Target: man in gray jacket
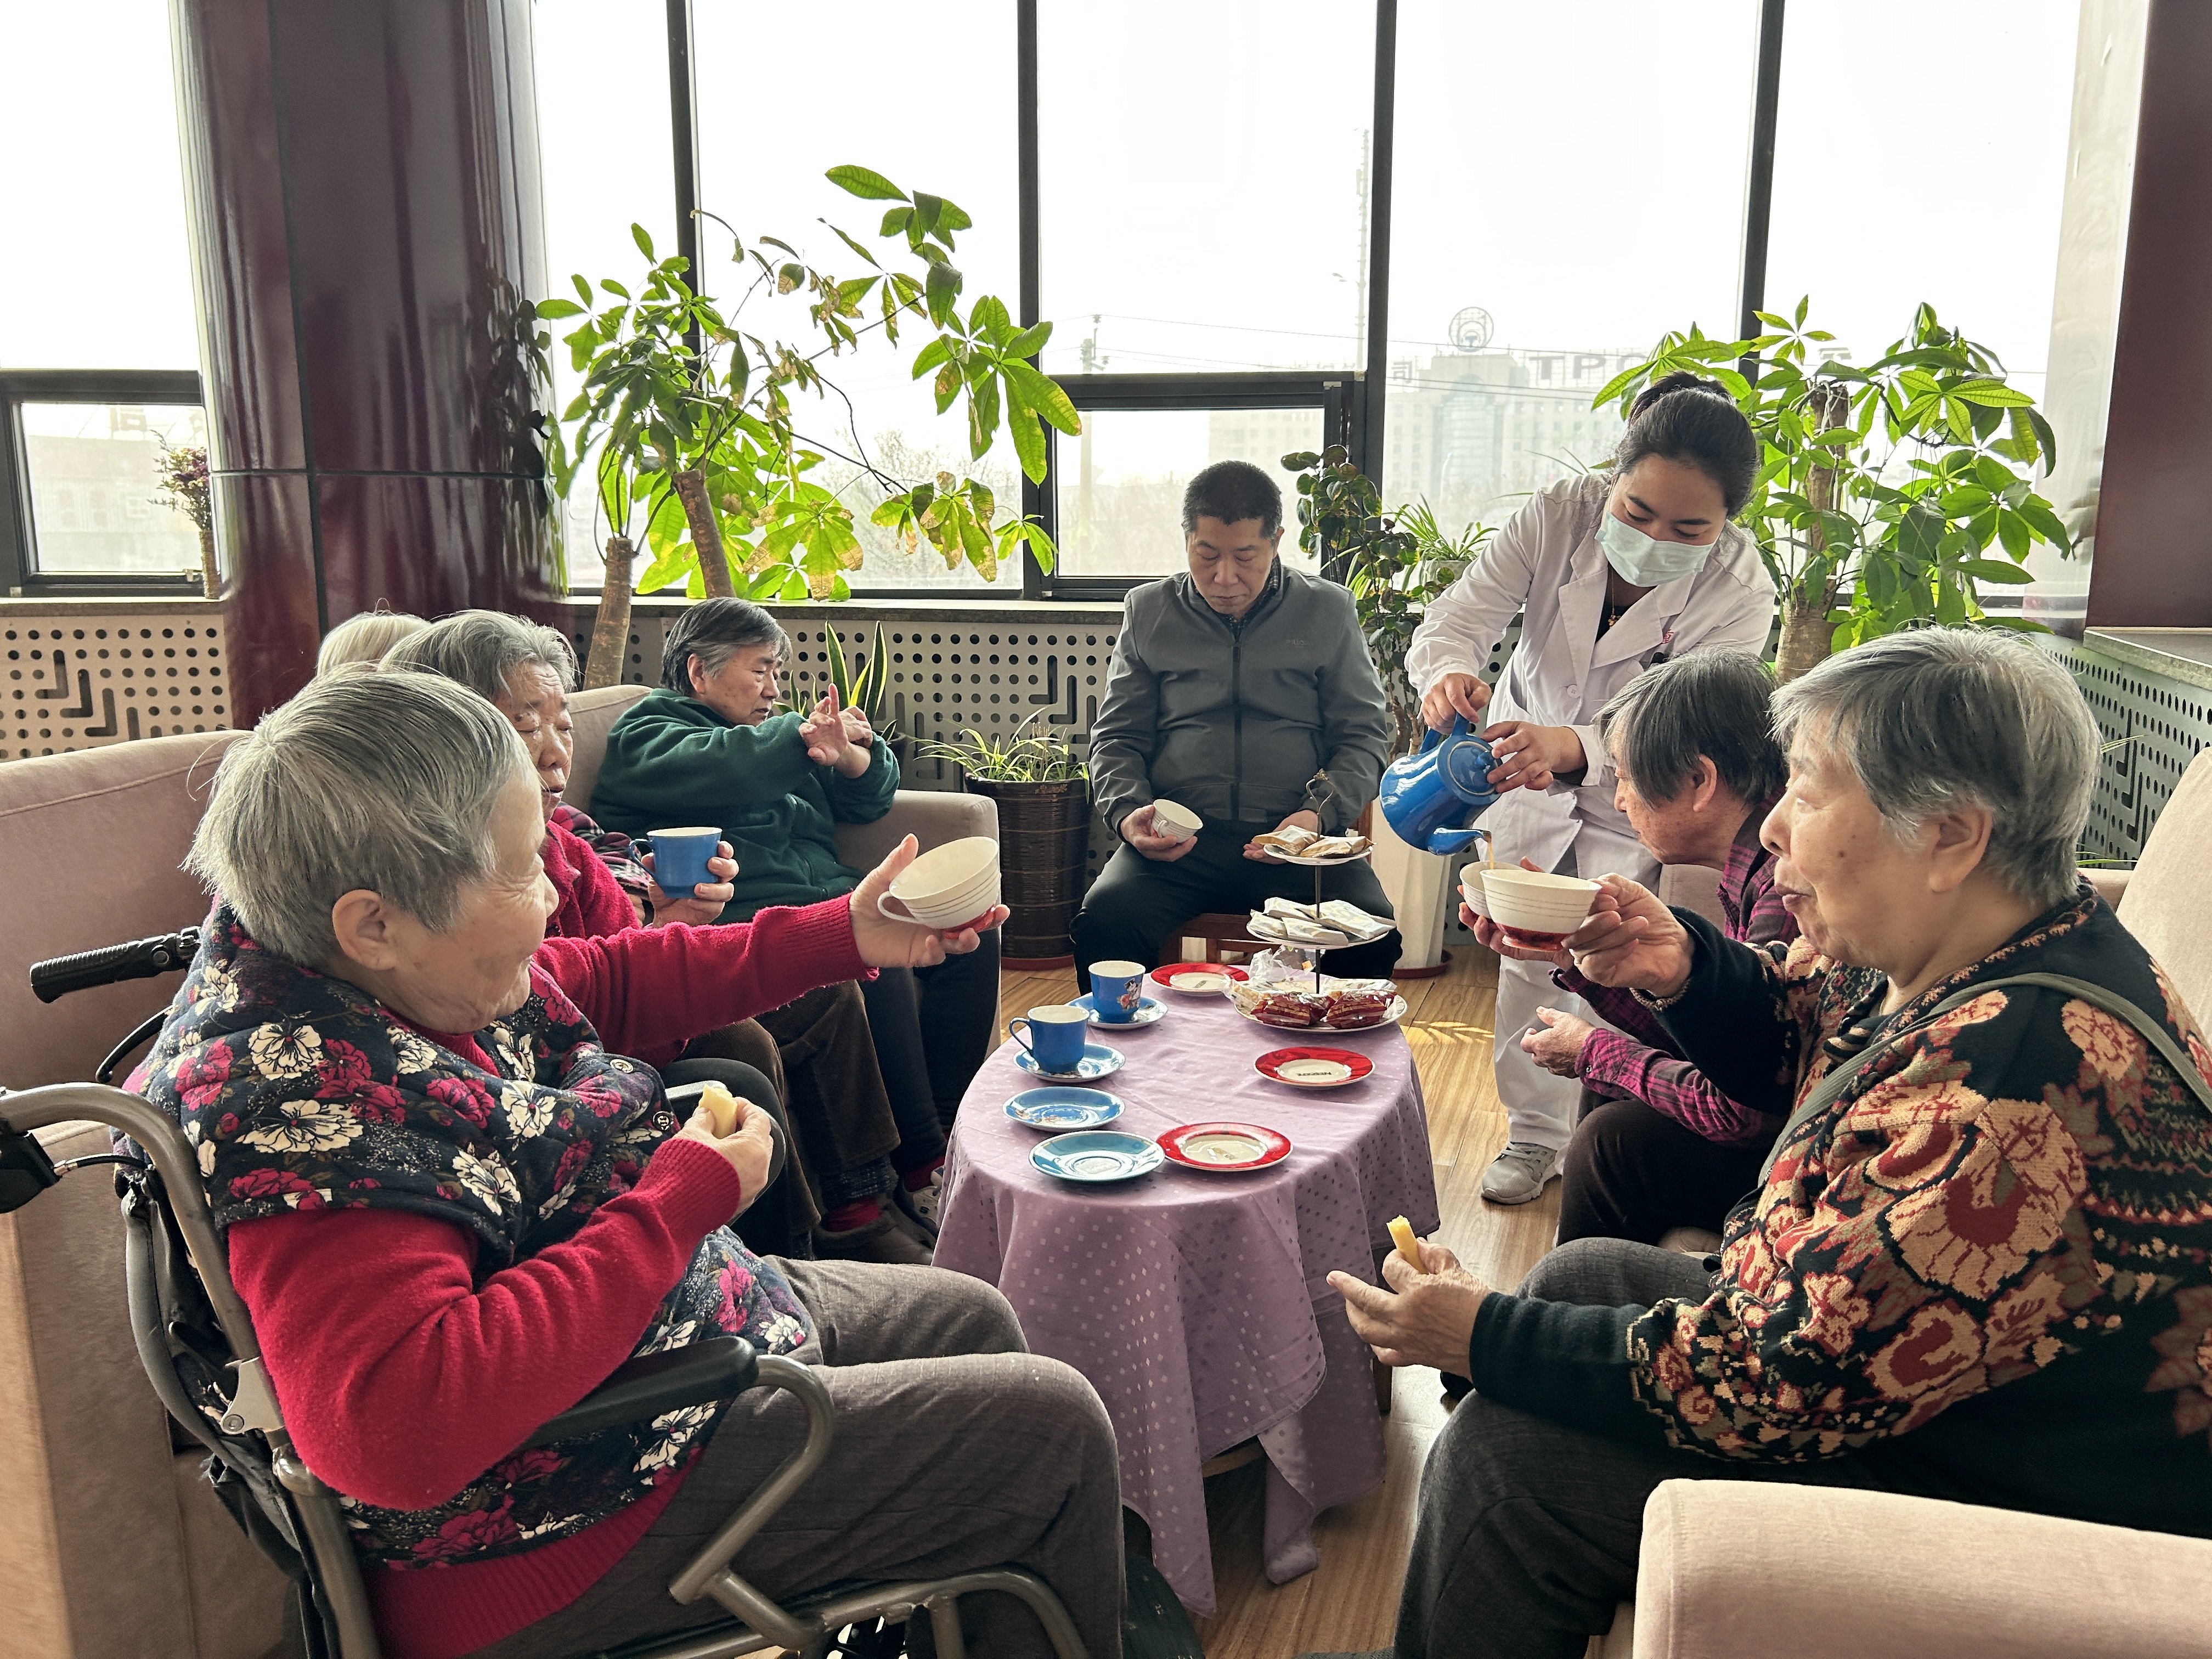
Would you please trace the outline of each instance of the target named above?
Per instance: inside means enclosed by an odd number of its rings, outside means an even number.
[[[1073,927],[1079,975],[1093,962],[1123,959],[1156,965],[1162,939],[1197,914],[1255,909],[1276,895],[1311,902],[1311,870],[1284,864],[1250,843],[1256,835],[1295,825],[1330,833],[1346,832],[1376,792],[1387,748],[1385,700],[1349,593],[1341,586],[1285,567],[1277,556],[1283,531],[1280,491],[1263,471],[1244,461],[1220,461],[1201,471],[1187,489],[1182,514],[1189,571],[1134,588],[1127,596],[1104,700],[1092,725],[1089,762],[1097,808],[1123,842],[1091,888]],[[1382,918],[1394,914],[1369,864],[1360,862],[1325,870],[1322,891]],[[1372,944],[1330,952],[1327,970],[1345,976],[1388,976],[1401,949],[1395,931]],[[1196,836],[1178,841],[1161,834],[1152,817],[1155,799],[1170,799],[1203,817]]]

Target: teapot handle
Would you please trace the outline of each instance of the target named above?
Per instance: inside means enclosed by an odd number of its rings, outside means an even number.
[[[1415,754],[1425,754],[1443,739],[1444,735],[1431,726],[1425,730],[1423,739]],[[1471,734],[1471,730],[1464,715],[1455,714],[1449,736],[1464,737]]]

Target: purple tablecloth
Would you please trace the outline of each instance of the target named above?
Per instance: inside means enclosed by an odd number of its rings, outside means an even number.
[[[1125,1054],[1124,1068],[1100,1082],[1128,1108],[1112,1127],[1153,1137],[1182,1123],[1219,1119],[1264,1124],[1289,1137],[1295,1150],[1271,1169],[1237,1176],[1166,1166],[1133,1182],[1091,1187],[1044,1176],[1028,1160],[1043,1134],[1006,1118],[1003,1103],[1036,1081],[1015,1066],[1012,1042],[990,1058],[967,1093],[953,1136],[936,1263],[994,1283],[1017,1310],[1032,1349],[1072,1364],[1096,1386],[1118,1434],[1123,1501],[1151,1523],[1156,1563],[1188,1607],[1209,1614],[1216,1606],[1200,1464],[1255,1435],[1267,1455],[1265,1559],[1271,1581],[1284,1583],[1318,1565],[1310,1528],[1316,1513],[1373,1489],[1384,1475],[1384,1446],[1368,1352],[1353,1336],[1326,1274],[1340,1268],[1370,1279],[1389,1246],[1386,1222],[1401,1212],[1425,1236],[1438,1216],[1423,1101],[1406,1038],[1395,1028],[1313,1039],[1243,1021],[1225,1000],[1164,995],[1167,1017],[1150,1028],[1091,1034]],[[1375,1061],[1369,1079],[1335,1091],[1298,1091],[1259,1077],[1251,1062],[1272,1048],[1313,1043],[1358,1049]]]

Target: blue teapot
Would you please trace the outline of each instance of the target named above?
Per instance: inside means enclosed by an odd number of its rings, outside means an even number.
[[[1385,818],[1401,840],[1418,848],[1449,856],[1464,849],[1483,832],[1464,826],[1499,798],[1486,780],[1496,763],[1490,745],[1472,732],[1462,715],[1447,735],[1430,729],[1417,752],[1394,762],[1384,770],[1378,799]]]

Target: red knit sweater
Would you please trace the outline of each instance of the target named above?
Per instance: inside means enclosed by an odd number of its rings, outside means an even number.
[[[601,1207],[571,1239],[477,1281],[477,1241],[452,1223],[386,1208],[306,1212],[240,1223],[227,1235],[231,1273],[252,1318],[288,1426],[307,1464],[337,1490],[382,1506],[419,1509],[443,1500],[517,1446],[540,1423],[575,1404],[627,1358],[704,1237],[739,1208],[739,1182],[726,1161],[698,1143],[671,1139],[654,1154],[636,1188]],[[848,899],[763,913],[747,926],[629,930],[607,938],[548,939],[538,958],[618,1054],[692,1033],[866,971],[853,939]],[[599,1580],[643,1534],[680,1486],[680,1477],[595,1526],[538,1549],[487,1561],[367,1574],[380,1632],[392,1659],[444,1659],[489,1644],[566,1606]],[[442,1046],[495,1070],[471,1036],[424,1033]]]

